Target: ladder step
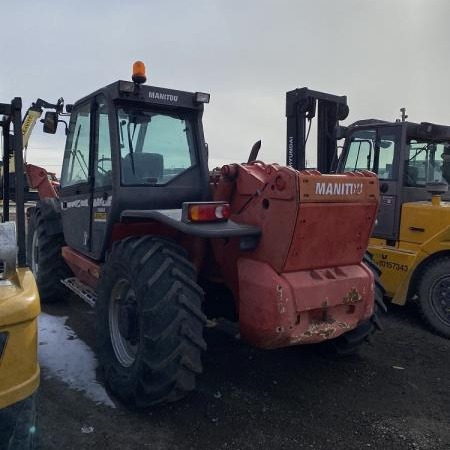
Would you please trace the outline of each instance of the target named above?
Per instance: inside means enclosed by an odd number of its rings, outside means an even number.
[[[78,296],[92,307],[94,307],[96,302],[97,296],[96,292],[89,286],[85,284],[79,280],[75,277],[72,277],[61,280],[62,283],[73,292],[78,295]]]

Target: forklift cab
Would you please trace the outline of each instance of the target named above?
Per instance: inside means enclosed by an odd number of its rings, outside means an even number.
[[[113,233],[120,233],[121,213],[125,210],[147,210],[180,208],[183,202],[207,200],[209,175],[202,123],[203,104],[209,102],[209,94],[184,92],[149,86],[135,82],[117,81],[78,101],[72,109],[62,168],[60,193],[62,222],[67,245],[96,260],[102,260]]]
[[[345,130],[345,143],[339,159],[337,172],[346,172],[363,169],[372,171],[378,174],[380,182],[381,200],[377,223],[372,236],[390,241],[397,241],[399,237],[401,207],[403,203],[431,199],[431,194],[427,188],[428,183],[441,182],[450,183],[450,127],[424,123],[418,124],[407,122],[387,122],[376,120],[357,121]]]

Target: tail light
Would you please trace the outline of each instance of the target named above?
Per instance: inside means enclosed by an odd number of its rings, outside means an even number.
[[[229,203],[225,202],[198,202],[194,203],[186,202],[182,204],[182,222],[221,222],[229,219],[231,212]]]

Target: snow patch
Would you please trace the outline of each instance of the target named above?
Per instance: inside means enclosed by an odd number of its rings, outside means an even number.
[[[39,318],[39,360],[42,371],[46,378],[58,378],[71,388],[83,392],[90,400],[114,408],[116,407],[104,388],[96,379],[96,374],[95,370],[98,364],[94,353],[89,346],[79,339],[73,330],[66,325],[67,317],[53,316],[42,312]]]

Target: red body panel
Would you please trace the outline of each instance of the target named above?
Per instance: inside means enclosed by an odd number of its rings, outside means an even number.
[[[286,261],[283,268],[285,272],[353,264],[360,262],[363,254],[366,249],[372,223],[376,213],[375,205],[368,204],[356,205],[352,203],[341,204],[337,203],[301,203],[297,213],[296,224]]]
[[[240,251],[238,240],[214,240],[213,249],[226,283],[233,291],[240,320],[241,336],[253,345],[268,348],[305,343],[313,343],[336,337],[344,332],[354,328],[372,314],[374,298],[372,273],[361,263],[375,221],[378,205],[378,182],[375,174],[359,172],[341,175],[322,175],[316,171],[298,172],[286,166],[255,164],[229,166],[224,172],[230,174],[216,185],[214,199],[230,201],[233,221],[259,226],[263,231],[257,248],[252,251]]]
[[[240,292],[239,313],[241,337],[253,345],[265,348],[282,347],[292,345],[317,343],[337,336],[356,327],[360,321],[369,318],[373,309],[373,274],[362,264],[330,269],[309,270],[278,274],[266,263],[243,258],[238,261]]]
[[[62,249],[62,256],[65,261],[77,278],[89,286],[95,289],[99,280],[101,271],[100,265],[92,260],[67,246],[63,246]]]
[[[49,198],[54,198],[58,197],[56,187],[58,184],[49,180],[48,174],[46,170],[38,166],[30,164],[26,164],[25,167],[26,174],[29,186],[34,189],[38,189],[39,197],[40,199]]]

